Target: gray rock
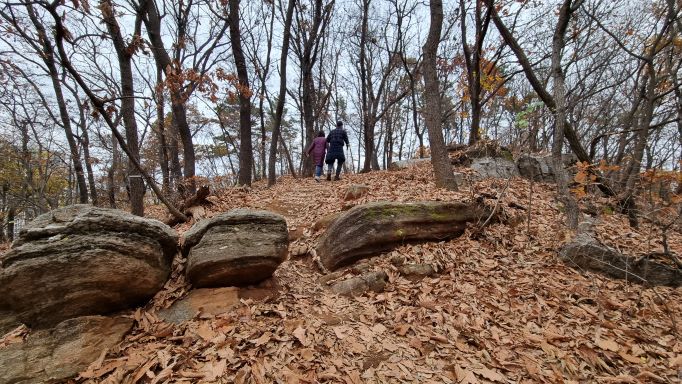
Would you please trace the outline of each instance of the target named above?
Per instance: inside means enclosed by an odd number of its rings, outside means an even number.
[[[346,296],[354,296],[361,295],[370,290],[378,293],[384,290],[388,280],[387,274],[383,271],[375,271],[371,272],[368,272],[361,275],[337,282],[331,285],[330,290],[336,294]]]
[[[332,223],[319,240],[317,251],[325,268],[333,270],[361,259],[374,256],[408,242],[432,240],[442,240],[456,237],[463,233],[467,223],[477,220],[485,215],[485,209],[475,204],[452,202],[412,202],[408,203],[388,202],[375,202],[357,206],[346,212]]]
[[[31,332],[23,342],[8,345],[0,350],[0,384],[35,383],[43,383],[64,380],[73,376],[86,369],[92,362],[96,360],[105,349],[113,347],[121,341],[126,333],[132,328],[133,320],[129,318],[119,317],[112,318],[99,316],[87,316],[67,320],[60,323],[51,329],[45,329]]]
[[[517,165],[511,160],[498,157],[485,157],[473,159],[470,167],[482,178],[503,178],[508,179],[519,175]]]
[[[517,166],[521,177],[531,180],[550,183],[555,182],[555,176],[553,164],[551,156],[525,155],[521,155],[517,161]],[[571,154],[564,154],[562,157],[564,167],[568,168],[569,167],[576,162],[576,157]]]
[[[401,274],[408,277],[421,278],[426,277],[433,276],[437,273],[435,269],[431,264],[407,264],[401,265],[398,269]]]
[[[390,164],[388,168],[390,170],[398,170],[405,169],[422,164],[424,164],[431,161],[431,158],[419,158],[417,159],[410,159],[406,160],[396,161]]]
[[[562,247],[559,252],[560,258],[569,265],[576,266],[581,270],[590,270],[613,278],[622,279],[638,283],[656,286],[661,285],[665,286],[678,287],[682,285],[682,270],[668,266],[646,258],[637,258],[624,255],[614,249],[602,244],[588,232],[584,232],[577,235],[573,240]]]
[[[285,218],[272,212],[243,209],[235,209],[196,224],[186,233],[182,244],[183,252],[188,255],[186,273],[189,280],[195,287],[209,287],[238,286],[254,284],[268,278],[285,259],[288,251],[288,232]]]
[[[82,205],[76,205],[56,210],[40,216],[23,228],[12,248],[1,260],[0,275],[0,308],[15,313],[18,319],[31,327],[48,327],[68,318],[87,315],[105,314],[143,304],[161,289],[170,274],[170,266],[177,249],[177,236],[174,230],[158,221],[135,216],[122,211]]]
[[[21,322],[16,318],[16,315],[11,312],[7,311],[0,311],[0,337],[13,330],[20,326],[21,326]]]

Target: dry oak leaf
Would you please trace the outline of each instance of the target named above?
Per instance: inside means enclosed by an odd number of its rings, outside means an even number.
[[[620,348],[619,344],[614,341],[615,340],[608,339],[604,339],[598,338],[595,343],[600,349],[616,352],[618,352]]]
[[[307,346],[308,345],[306,335],[306,330],[300,326],[293,331],[293,334],[297,339],[303,346]]]
[[[506,380],[505,376],[493,370],[483,367],[485,368],[476,369],[475,368],[474,373],[481,376],[486,379],[497,382],[505,382]]]
[[[461,368],[459,365],[455,365],[455,375],[459,384],[477,384],[481,382],[476,378],[473,372],[466,369]]]

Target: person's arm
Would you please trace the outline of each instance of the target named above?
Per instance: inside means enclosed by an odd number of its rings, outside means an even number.
[[[349,140],[346,132],[344,129],[343,134],[343,139],[347,147],[349,147]]]

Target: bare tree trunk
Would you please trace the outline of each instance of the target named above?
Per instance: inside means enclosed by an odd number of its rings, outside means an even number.
[[[262,71],[257,71],[257,73],[261,78],[260,86],[259,109],[261,135],[260,152],[260,170],[262,178],[267,178],[267,168],[266,149],[267,137],[265,125],[265,118],[264,103],[267,95],[266,88],[266,82],[269,71],[270,70],[272,43],[274,31],[274,21],[275,11],[273,7],[269,24],[269,30],[267,44],[266,62]]]
[[[112,159],[111,164],[107,172],[108,188],[108,194],[109,204],[110,208],[117,208],[116,201],[116,189],[115,174],[118,167],[118,157],[119,159],[118,144],[116,139],[112,134]]]
[[[76,179],[79,192],[79,203],[87,203],[88,199],[88,193],[83,169],[77,144],[71,126],[71,122],[64,97],[58,71],[55,62],[55,53],[53,47],[46,31],[42,23],[38,18],[33,10],[33,6],[30,3],[26,5],[30,19],[38,32],[42,46],[41,56],[48,70],[55,94],[62,124],[69,147],[71,158],[76,175]]]
[[[183,188],[179,188],[183,195],[191,195],[196,192],[195,169],[195,153],[190,129],[187,120],[185,104],[185,98],[182,94],[182,89],[179,84],[169,88],[171,95],[171,109],[173,117],[173,121],[178,132],[183,145],[184,173],[185,182]],[[140,13],[145,15],[144,20],[150,41],[153,47],[152,51],[157,65],[165,71],[167,76],[180,69],[175,67],[164,45],[161,34],[160,18],[157,9],[155,0],[146,0],[140,3]],[[185,192],[184,187],[188,188]]]
[[[239,89],[238,89],[240,108],[239,112],[240,120],[240,148],[239,157],[240,161],[239,180],[239,185],[251,185],[253,160],[252,139],[250,91],[245,57],[241,45],[241,37],[239,23],[239,8],[240,0],[229,1],[229,19],[230,39],[239,82]]]
[[[287,144],[283,139],[280,131],[280,144],[286,158],[289,170],[292,176],[292,177],[296,178],[297,176],[295,169],[294,163],[289,150]]]
[[[144,216],[144,195],[145,191],[144,182],[140,171],[135,167],[135,162],[139,163],[139,148],[137,127],[135,113],[135,101],[131,51],[125,43],[115,16],[115,11],[110,0],[102,1],[100,8],[103,20],[112,39],[117,54],[120,74],[121,88],[121,113],[125,129],[127,145],[131,153],[129,155],[135,158],[129,158],[128,167],[128,186],[131,208],[131,213],[140,216]]]
[[[92,167],[92,162],[90,154],[89,145],[89,134],[87,128],[85,124],[84,116],[82,116],[83,122],[84,123],[81,128],[81,144],[83,148],[84,158],[90,192],[91,203],[96,206],[99,204],[97,190]]]
[[[430,0],[430,12],[431,20],[427,39],[423,47],[424,65],[424,97],[425,101],[424,112],[431,150],[431,160],[434,170],[436,181],[436,186],[457,191],[457,185],[454,177],[444,141],[441,126],[441,102],[437,72],[437,52],[441,35],[443,16],[442,0]]]
[[[359,62],[361,89],[361,93],[363,144],[365,152],[363,169],[361,171],[362,173],[371,171],[371,162],[373,154],[374,144],[374,139],[373,124],[370,124],[368,92],[368,77],[366,65],[366,51],[368,28],[368,16],[371,0],[363,0],[362,21],[361,28],[360,45]]]
[[[555,176],[558,189],[559,198],[564,204],[565,212],[567,220],[567,226],[572,229],[576,229],[578,225],[579,215],[580,211],[577,202],[570,192],[568,186],[568,176],[563,165],[562,154],[564,135],[565,122],[567,121],[566,108],[566,93],[564,77],[561,63],[562,51],[565,45],[565,35],[571,15],[576,8],[580,6],[581,0],[576,1],[575,9],[572,5],[572,0],[564,0],[559,12],[559,17],[553,38],[551,65],[552,71],[552,77],[554,84],[553,92],[556,103],[555,118],[555,124],[553,137],[552,154],[552,159]]]
[[[290,36],[295,0],[289,0],[287,7],[283,33],[283,37],[280,60],[280,83],[279,96],[277,100],[273,125],[272,139],[269,156],[268,167],[268,186],[273,186],[276,182],[276,166],[278,141],[281,137],[281,128],[282,118],[286,94],[286,74],[288,53],[290,44]],[[293,165],[290,160],[290,166],[293,174],[295,175]],[[281,144],[284,145],[284,139]]]
[[[162,189],[164,193],[169,193],[171,189],[169,163],[169,156],[166,136],[165,121],[165,114],[163,88],[162,79],[163,73],[161,68],[157,62],[157,65],[156,108],[157,116],[157,124],[156,129],[157,139],[159,143],[159,149],[158,154],[160,167],[162,175]]]
[[[483,48],[483,44],[490,20],[490,11],[486,12],[485,18],[482,18],[482,13],[481,0],[476,0],[475,9],[475,39],[472,52],[472,47],[467,43],[466,32],[466,9],[464,0],[460,0],[462,42],[466,67],[466,72],[470,99],[471,113],[471,124],[469,138],[469,145],[473,145],[480,140],[480,125],[482,105],[481,98],[481,67],[481,57]]]

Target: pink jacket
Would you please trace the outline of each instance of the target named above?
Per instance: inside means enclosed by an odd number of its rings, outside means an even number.
[[[307,152],[310,156],[312,153],[313,160],[315,165],[322,165],[324,160],[327,148],[327,143],[325,137],[316,137]]]

